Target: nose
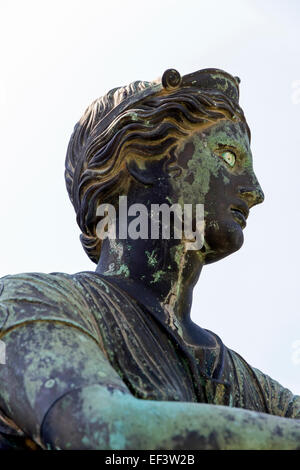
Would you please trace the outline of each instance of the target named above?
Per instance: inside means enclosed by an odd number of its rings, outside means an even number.
[[[263,202],[265,198],[264,194],[258,181],[255,185],[247,186],[240,187],[239,192],[241,196],[247,203],[249,207],[249,209],[254,206]]]

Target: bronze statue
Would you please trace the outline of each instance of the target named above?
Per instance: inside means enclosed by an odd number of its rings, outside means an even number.
[[[300,399],[271,378],[251,366],[235,352],[227,348],[217,335],[193,323],[190,317],[193,289],[204,265],[228,256],[243,245],[243,232],[250,209],[263,201],[264,196],[253,170],[249,128],[239,104],[239,79],[217,69],[206,69],[181,77],[177,70],[170,69],[163,74],[162,79],[152,82],[138,81],[113,90],[91,104],[75,128],[68,147],[65,172],[67,188],[82,232],[81,242],[90,259],[97,264],[96,272],[62,273],[30,273],[3,277],[0,282],[0,338],[6,346],[6,364],[0,364],[0,449],[300,449]],[[127,205],[142,204],[148,209],[151,224],[151,204],[204,205],[205,227],[203,247],[196,249],[186,249],[190,240],[175,237],[133,238],[123,236],[124,222],[118,226],[116,237],[99,237],[97,229],[100,219],[97,209],[101,203],[119,207],[123,196],[127,196]],[[125,226],[132,220],[132,213]]]

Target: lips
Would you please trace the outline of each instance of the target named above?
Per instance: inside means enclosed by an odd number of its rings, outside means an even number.
[[[246,226],[246,220],[249,214],[249,210],[248,207],[244,206],[232,206],[230,210],[231,210],[233,217],[237,223],[238,222],[241,226],[243,230]]]

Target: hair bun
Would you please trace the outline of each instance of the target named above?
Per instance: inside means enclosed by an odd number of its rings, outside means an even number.
[[[181,76],[179,72],[175,69],[168,69],[163,73],[162,78],[162,84],[164,88],[170,90],[175,89],[179,87],[181,83]]]

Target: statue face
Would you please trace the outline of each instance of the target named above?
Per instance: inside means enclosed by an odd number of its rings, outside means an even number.
[[[247,133],[246,126],[243,122],[233,122],[225,119],[204,130],[195,132],[187,139],[183,143],[177,154],[179,165],[182,169],[182,173],[174,182],[175,190],[180,196],[179,200],[181,203],[204,204],[205,218],[205,249],[200,250],[204,255],[205,263],[214,262],[236,251],[242,246],[244,238],[243,233],[250,208],[263,201],[264,196],[253,169],[249,138]]]

